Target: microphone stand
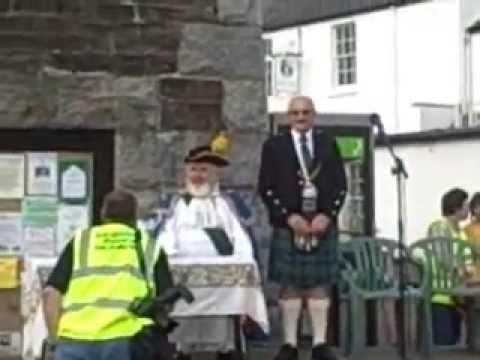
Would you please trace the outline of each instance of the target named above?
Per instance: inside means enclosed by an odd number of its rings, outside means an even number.
[[[397,204],[398,218],[398,227],[399,265],[399,301],[400,305],[399,328],[400,335],[398,338],[399,354],[402,359],[407,359],[407,355],[405,317],[405,297],[406,293],[405,264],[407,253],[405,243],[405,223],[406,219],[405,210],[406,201],[405,196],[405,183],[408,176],[403,160],[398,156],[396,154],[390,141],[389,135],[385,131],[378,117],[377,117],[376,121],[373,121],[374,125],[377,125],[379,138],[385,144],[394,163],[391,170],[392,174],[396,179]]]

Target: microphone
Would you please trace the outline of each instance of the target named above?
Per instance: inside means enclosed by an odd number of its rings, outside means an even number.
[[[376,113],[372,113],[369,118],[370,122],[373,126],[375,126],[380,129],[383,129],[383,125],[380,119],[380,116]]]
[[[379,137],[383,137],[385,134],[385,132],[383,124],[381,121],[380,116],[376,113],[372,113],[369,118],[371,125],[377,128]]]

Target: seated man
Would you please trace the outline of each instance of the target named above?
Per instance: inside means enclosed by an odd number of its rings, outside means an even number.
[[[427,232],[427,237],[443,237],[463,240],[467,240],[467,236],[461,227],[460,223],[468,218],[468,194],[465,190],[458,188],[453,188],[448,191],[442,196],[441,203],[442,218],[436,220],[429,225]],[[431,301],[432,303],[432,314],[434,343],[438,345],[455,345],[460,339],[461,334],[462,308],[463,304],[461,300],[451,296],[443,294],[433,294]],[[439,279],[435,270],[431,277],[434,286]]]
[[[228,161],[221,155],[212,151],[210,146],[203,146],[191,150],[186,158],[185,189],[174,203],[171,215],[166,221],[164,229],[159,233],[158,240],[172,259],[179,258],[192,259],[192,264],[198,258],[218,258],[219,264],[224,259],[236,259],[246,263],[255,263],[251,241],[247,234],[242,227],[232,207],[219,190],[219,168],[228,165]],[[193,351],[217,351],[217,359],[228,359],[232,358],[235,346],[234,337],[234,321],[232,317],[220,316],[201,316],[184,318],[179,321],[180,325],[171,338],[177,343],[178,359],[190,359]]]

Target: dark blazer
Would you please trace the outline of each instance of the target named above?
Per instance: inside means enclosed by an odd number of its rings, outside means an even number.
[[[293,213],[301,214],[301,193],[304,182],[300,165],[295,149],[292,133],[288,131],[270,138],[263,144],[259,177],[259,192],[269,212],[270,223],[275,227],[287,227],[287,217]],[[313,182],[318,191],[317,211],[327,215],[335,222],[344,201],[347,189],[344,165],[337,145],[334,139],[321,130],[314,130],[313,137],[314,159],[314,167],[320,165],[320,172]]]

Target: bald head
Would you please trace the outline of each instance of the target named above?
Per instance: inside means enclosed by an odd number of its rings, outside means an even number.
[[[290,100],[288,108],[288,117],[291,127],[300,132],[305,132],[312,128],[314,124],[315,114],[315,108],[313,102],[311,98],[306,96],[296,96]]]

